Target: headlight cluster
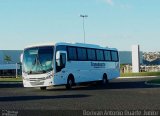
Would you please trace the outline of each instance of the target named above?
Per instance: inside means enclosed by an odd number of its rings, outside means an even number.
[[[51,79],[52,77],[52,75],[49,75],[45,78],[47,79]]]
[[[22,79],[25,80],[29,81],[29,78],[27,78],[23,76]]]

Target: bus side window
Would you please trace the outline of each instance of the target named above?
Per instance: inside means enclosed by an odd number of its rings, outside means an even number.
[[[113,61],[118,62],[118,52],[116,51],[111,51],[112,62]]]

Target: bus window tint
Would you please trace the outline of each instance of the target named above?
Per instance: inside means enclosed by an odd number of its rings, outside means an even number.
[[[111,52],[109,51],[104,51],[105,61],[111,61]]]
[[[95,61],[96,60],[96,56],[95,51],[94,49],[87,49],[88,60]]]
[[[76,49],[75,47],[68,47],[68,59],[71,60],[77,60]]]
[[[103,61],[104,59],[103,50],[96,50],[97,60],[99,61]]]
[[[78,61],[79,60],[87,60],[86,49],[84,48],[77,48]]]
[[[118,53],[116,51],[112,51],[111,53],[112,57],[112,61],[118,61]]]
[[[64,45],[59,45],[56,47],[56,51],[66,51],[66,46]]]

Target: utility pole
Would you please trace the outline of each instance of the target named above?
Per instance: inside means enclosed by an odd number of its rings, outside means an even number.
[[[16,78],[18,78],[18,64],[16,62]]]
[[[83,18],[83,26],[84,38],[84,44],[85,42],[85,28],[84,23],[84,19],[88,17],[88,15],[81,15],[79,16]]]

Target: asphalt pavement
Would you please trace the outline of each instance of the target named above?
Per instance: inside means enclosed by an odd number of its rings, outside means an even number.
[[[71,90],[66,90],[64,86],[56,87],[51,87],[49,88],[45,91],[43,91],[38,88],[24,88],[22,84],[23,83],[0,83],[0,109],[3,110],[160,110],[160,86],[152,85],[147,85],[146,86],[145,81],[150,80],[154,78],[160,78],[160,77],[152,77],[140,78],[136,77],[138,78],[120,78],[110,81],[110,82],[107,86],[103,86],[95,83],[84,85],[77,86],[75,87]]]

